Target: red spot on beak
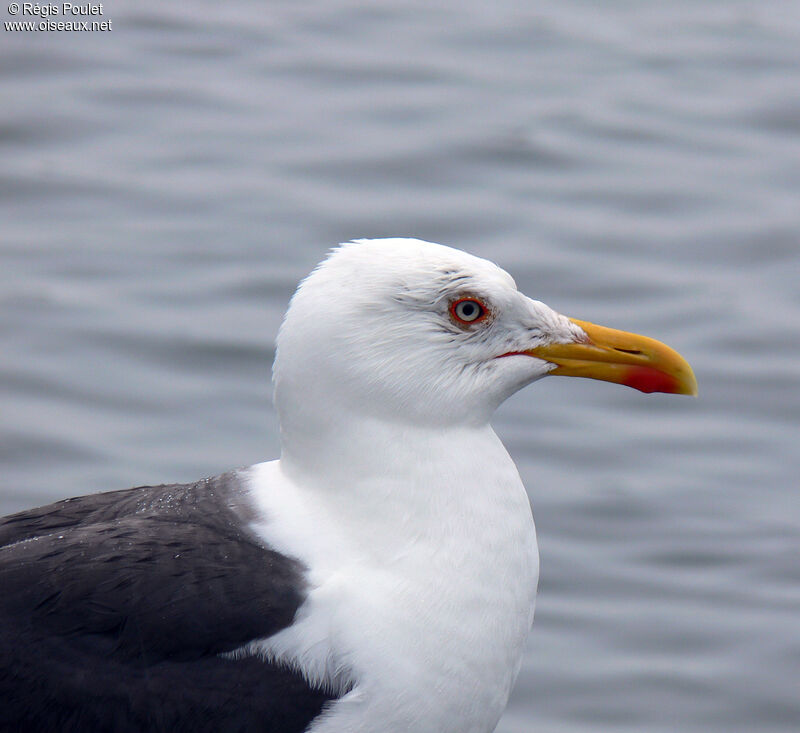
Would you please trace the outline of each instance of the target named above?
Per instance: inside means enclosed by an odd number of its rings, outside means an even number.
[[[634,388],[645,393],[661,392],[666,393],[676,393],[678,390],[678,381],[673,377],[665,373],[651,367],[643,366],[634,366],[629,368],[622,383],[627,386]]]

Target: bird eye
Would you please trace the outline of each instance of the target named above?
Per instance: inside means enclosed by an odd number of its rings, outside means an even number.
[[[480,320],[486,316],[487,310],[480,301],[472,298],[464,298],[451,304],[450,310],[451,314],[456,321],[463,323],[470,324]]]

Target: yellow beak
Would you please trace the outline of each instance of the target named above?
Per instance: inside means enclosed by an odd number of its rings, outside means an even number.
[[[625,385],[647,393],[658,392],[692,395],[697,395],[697,383],[691,367],[685,359],[673,349],[654,339],[573,319],[569,319],[587,333],[588,341],[563,344],[553,344],[532,349],[526,353],[557,365],[549,374],[556,375],[586,377]]]

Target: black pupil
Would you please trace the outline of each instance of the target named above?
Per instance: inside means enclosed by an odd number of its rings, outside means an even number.
[[[475,302],[467,301],[460,305],[461,314],[462,318],[466,319],[471,320],[477,317],[478,313],[478,306]]]

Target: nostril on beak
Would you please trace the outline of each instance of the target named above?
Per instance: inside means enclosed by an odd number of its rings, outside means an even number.
[[[643,353],[639,350],[635,349],[625,349],[617,347],[614,347],[614,350],[623,353],[634,355],[640,355]]]

